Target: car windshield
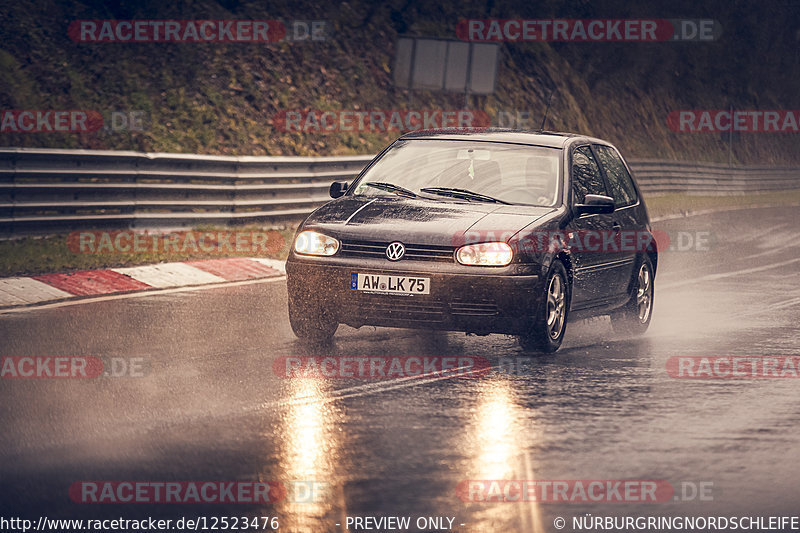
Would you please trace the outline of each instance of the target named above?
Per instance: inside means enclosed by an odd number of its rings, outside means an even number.
[[[554,206],[558,194],[560,149],[495,142],[479,142],[464,140],[436,140],[415,139],[399,141],[378,160],[360,179],[354,191],[354,195],[371,196],[395,196],[403,190],[410,191],[422,197],[435,197],[444,201],[467,201]]]

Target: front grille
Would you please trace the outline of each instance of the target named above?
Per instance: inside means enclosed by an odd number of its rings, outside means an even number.
[[[364,294],[353,305],[358,308],[358,313],[367,316],[380,316],[392,318],[425,322],[442,322],[449,316],[469,316],[476,317],[497,316],[499,312],[496,302],[492,300],[477,300],[457,299],[447,302],[412,296],[408,297],[389,295],[368,295]]]
[[[403,243],[405,247],[405,253],[402,259],[431,261],[450,262],[454,262],[454,248],[450,246],[409,244]],[[381,257],[386,258],[385,251],[390,242],[370,241],[342,241],[340,254],[352,257]]]
[[[459,299],[454,299],[449,305],[451,313],[455,315],[472,316],[494,316],[498,315],[498,309],[497,304],[493,301],[489,300],[471,301]]]
[[[358,307],[362,312],[366,312],[367,315],[375,315],[406,320],[440,322],[444,320],[446,307],[440,302],[426,300],[410,301],[412,297],[389,297],[392,299],[377,297],[363,298]]]

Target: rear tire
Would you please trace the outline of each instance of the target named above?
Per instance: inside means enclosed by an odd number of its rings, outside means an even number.
[[[611,314],[612,327],[616,333],[628,336],[644,334],[649,326],[653,310],[654,278],[652,264],[649,258],[645,256],[638,270],[633,289],[633,293],[629,302],[619,310]]]
[[[338,320],[330,313],[317,304],[311,303],[302,303],[295,301],[290,296],[289,303],[289,319],[291,327],[295,335],[302,340],[314,342],[322,342],[329,341],[334,335],[338,327]]]
[[[537,351],[545,353],[552,353],[559,349],[565,335],[570,297],[568,281],[566,269],[561,262],[556,260],[551,266],[538,307],[538,315],[531,329],[528,333],[518,336],[518,342],[525,351]]]

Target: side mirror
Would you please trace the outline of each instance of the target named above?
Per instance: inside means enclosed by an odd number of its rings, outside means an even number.
[[[614,199],[608,196],[602,195],[587,194],[584,199],[584,203],[575,205],[575,210],[578,215],[585,214],[606,214],[613,213],[615,209]]]
[[[340,197],[344,195],[349,187],[349,183],[344,181],[334,181],[331,185],[329,191],[330,197],[335,199]]]

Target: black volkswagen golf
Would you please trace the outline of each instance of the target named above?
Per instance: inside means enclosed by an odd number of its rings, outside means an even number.
[[[340,323],[356,327],[365,325],[517,335],[523,348],[553,353],[562,343],[568,319],[610,314],[615,329],[632,334],[645,332],[651,319],[658,250],[641,193],[625,161],[613,145],[598,139],[566,133],[490,130],[467,132],[418,132],[401,136],[378,155],[352,183],[336,182],[330,187],[333,200],[312,213],[299,227],[286,265],[291,327],[298,337],[320,342],[332,337]]]

